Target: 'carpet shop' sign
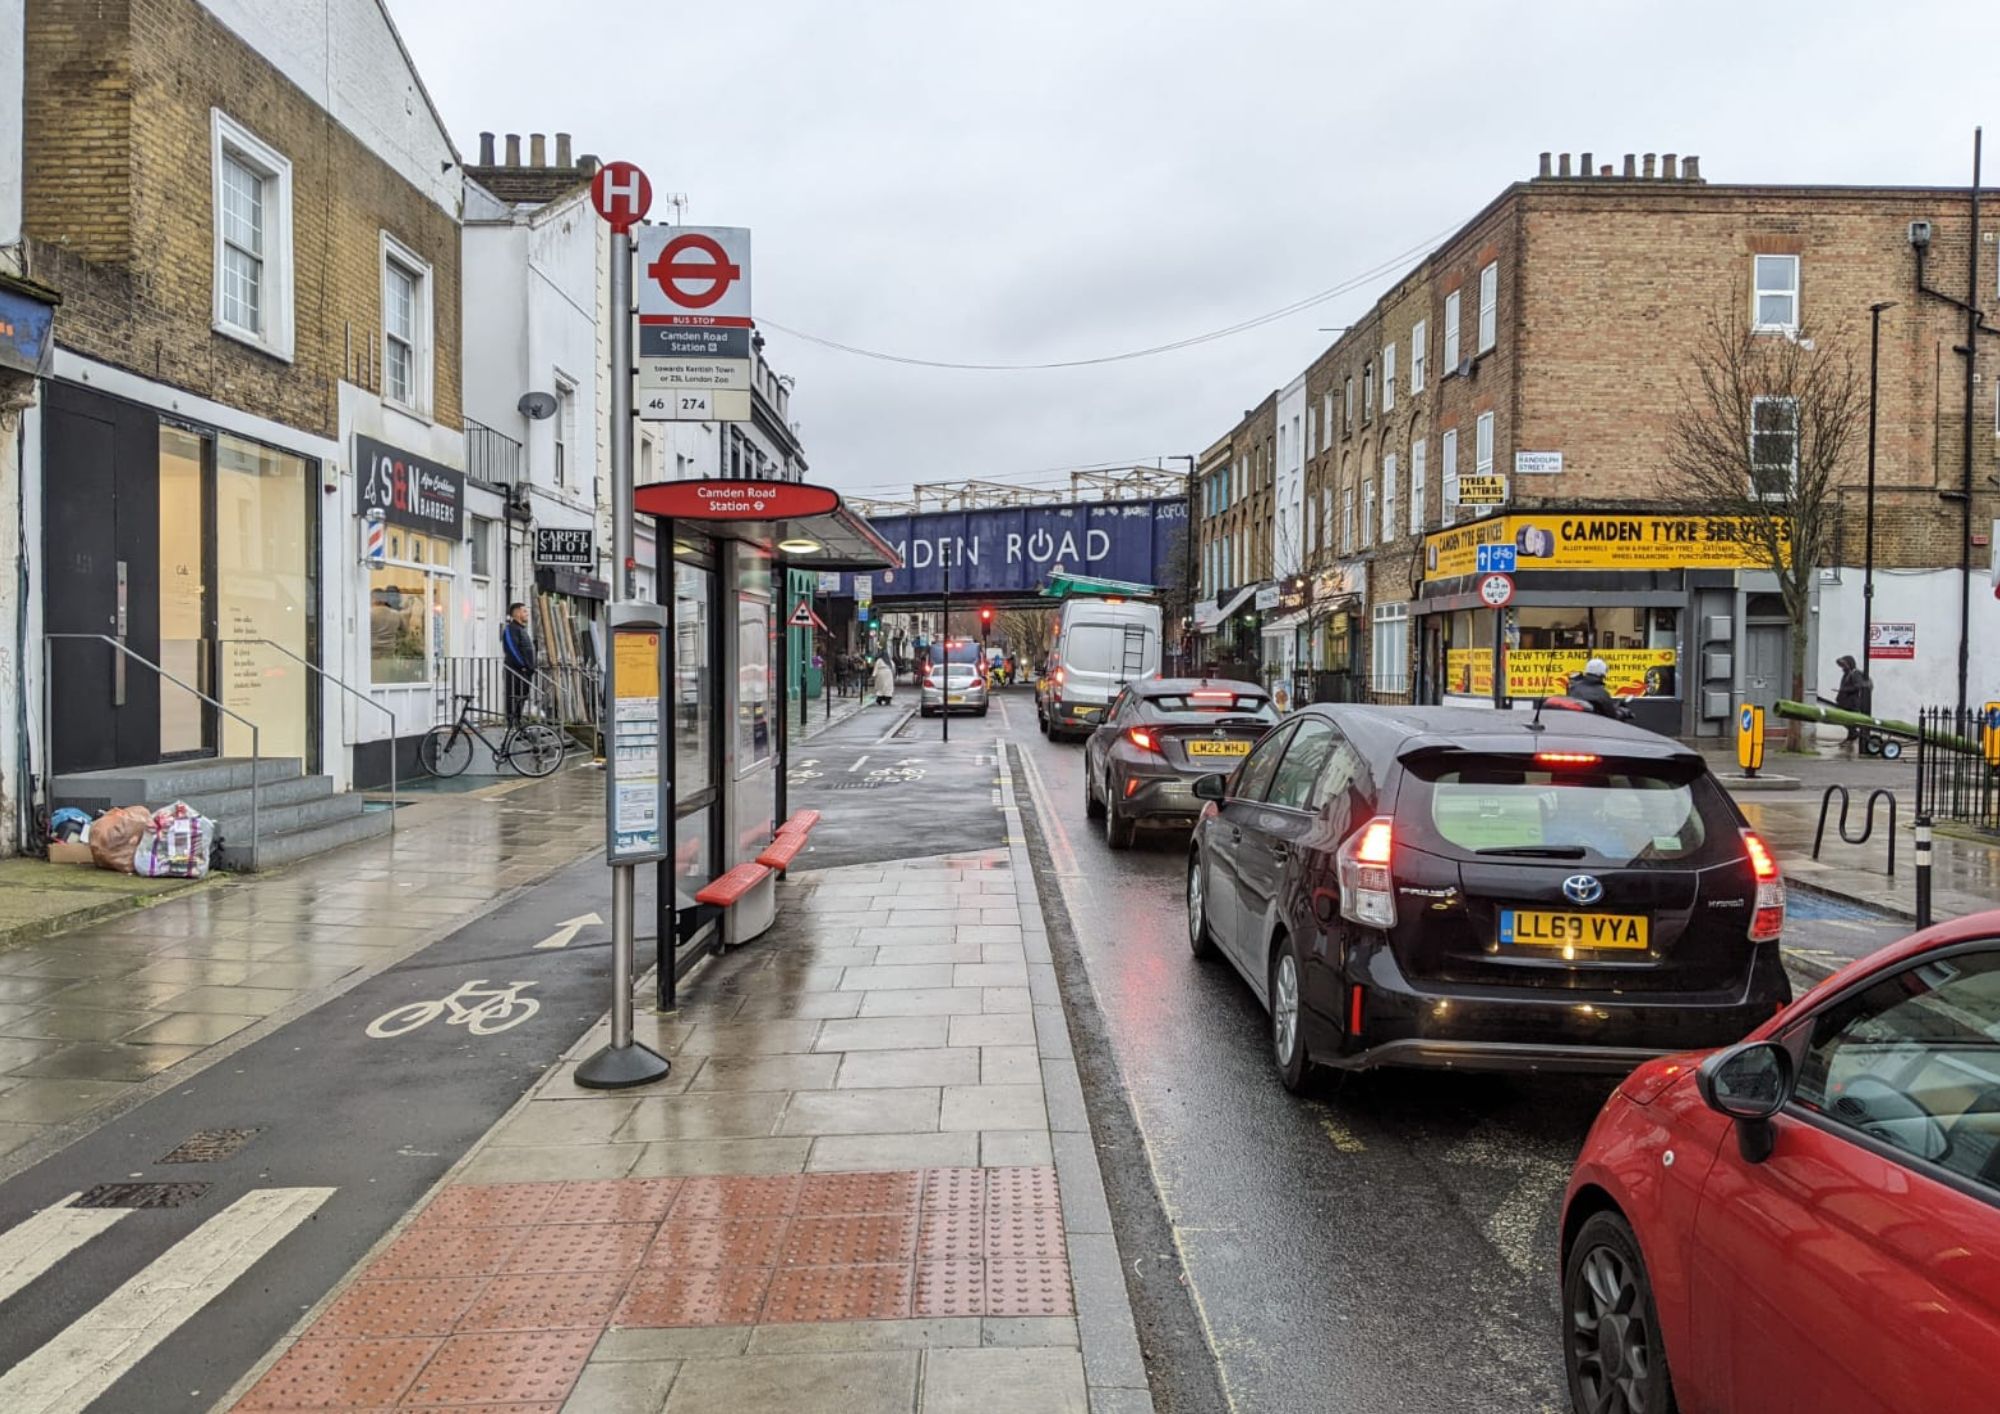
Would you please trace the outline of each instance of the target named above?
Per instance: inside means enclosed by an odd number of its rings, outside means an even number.
[[[359,434],[355,438],[355,468],[360,491],[360,514],[379,508],[388,522],[449,539],[462,539],[464,523],[464,474]]]
[[[1782,532],[1786,524],[1743,517],[1537,513],[1491,517],[1426,536],[1426,574],[1437,579],[1477,573],[1477,547],[1486,544],[1512,544],[1516,550],[1518,571],[1588,569],[1646,570],[1696,568],[1769,568],[1769,559],[1763,538],[1768,523]]]

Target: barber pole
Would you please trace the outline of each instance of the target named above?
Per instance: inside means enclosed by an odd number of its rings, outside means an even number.
[[[386,518],[380,509],[370,508],[363,523],[364,549],[364,561],[370,565],[379,567],[386,563]]]

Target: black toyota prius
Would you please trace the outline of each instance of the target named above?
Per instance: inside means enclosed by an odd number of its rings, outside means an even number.
[[[1694,751],[1668,738],[1598,716],[1466,708],[1322,705],[1304,708],[1268,734],[1236,769],[1195,783],[1206,805],[1191,840],[1187,877],[1189,936],[1197,957],[1226,956],[1270,1012],[1273,1055],[1287,1088],[1300,1089],[1315,1064],[1354,1070],[1385,1065],[1621,1072],[1656,1054],[1734,1042],[1791,998],[1778,947],[1785,891],[1774,859]]]

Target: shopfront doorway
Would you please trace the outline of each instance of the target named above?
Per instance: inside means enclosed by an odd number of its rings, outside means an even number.
[[[186,688],[193,687],[256,725],[263,756],[295,757],[316,770],[316,694],[305,662],[318,661],[315,461],[204,426],[166,419],[153,409],[59,382],[48,385],[43,417],[44,631],[55,635],[104,635],[129,650],[129,656],[97,638],[50,639],[51,772],[66,773],[251,752],[249,730]]]

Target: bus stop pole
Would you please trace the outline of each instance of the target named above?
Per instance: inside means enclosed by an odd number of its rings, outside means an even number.
[[[634,562],[633,384],[635,375],[633,336],[632,241],[628,230],[614,229],[610,242],[609,303],[610,312],[609,351],[613,520],[613,602],[620,607],[633,602]],[[612,863],[611,929],[613,985],[610,1044],[577,1067],[576,1082],[587,1089],[624,1089],[665,1078],[671,1067],[667,1059],[633,1040],[633,1014],[636,862]],[[669,704],[662,699],[656,744],[663,770],[671,770]],[[605,674],[604,725],[614,731],[616,644]],[[660,821],[662,840],[671,842],[671,821]],[[607,816],[617,805],[607,789]],[[665,562],[671,568],[670,546]]]

